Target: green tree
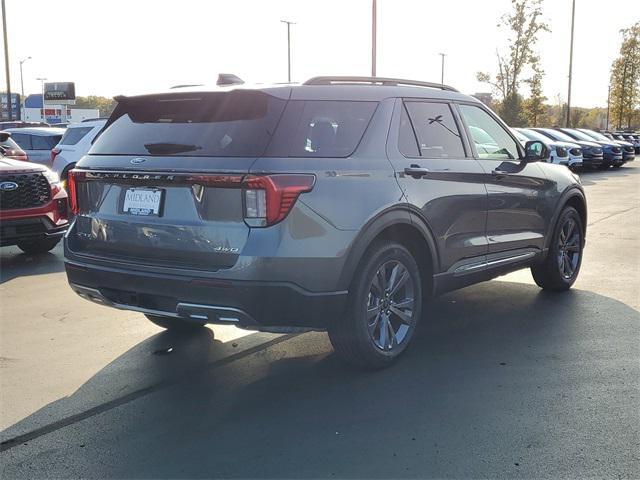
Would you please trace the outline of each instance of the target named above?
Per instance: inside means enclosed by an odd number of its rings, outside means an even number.
[[[619,55],[614,61],[612,65],[610,80],[610,114],[611,124],[619,129],[625,127],[631,128],[638,121],[640,106],[640,21],[628,28],[621,30],[623,38]]]
[[[544,70],[540,67],[539,57],[532,57],[531,66],[533,73],[531,77],[524,82],[529,85],[530,91],[530,97],[523,103],[524,111],[524,115],[528,124],[534,127],[538,126],[539,121],[546,111],[546,107],[544,103],[547,99],[542,92],[542,79],[544,75]]]
[[[109,115],[113,110],[115,108],[116,102],[111,98],[100,96],[92,96],[82,97],[78,96],[80,97],[76,97],[76,101],[75,108],[85,108],[98,109],[101,117],[105,117]]]
[[[501,103],[499,110],[507,124],[516,125],[522,121],[522,112],[514,109],[521,101],[519,90],[521,79],[524,69],[534,61],[537,57],[533,51],[540,32],[550,30],[542,18],[542,0],[512,0],[512,9],[511,13],[503,15],[497,27],[507,28],[510,33],[507,53],[496,52],[498,63],[498,72],[493,78],[489,73],[477,72],[478,81],[491,84],[497,94]]]

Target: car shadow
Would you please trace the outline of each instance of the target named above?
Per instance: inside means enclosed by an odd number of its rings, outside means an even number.
[[[61,241],[51,252],[40,254],[25,254],[16,246],[0,247],[0,284],[18,277],[63,272],[64,267],[62,242]]]
[[[450,293],[431,302],[412,345],[400,361],[387,370],[371,372],[346,367],[335,357],[324,333],[302,334],[229,362],[212,363],[213,352],[222,348],[204,332],[191,336],[156,335],[123,354],[69,396],[48,405],[2,432],[5,440],[26,427],[47,426],[52,418],[87,404],[87,409],[115,384],[122,384],[132,361],[144,363],[156,386],[147,392],[67,422],[12,449],[12,461],[3,468],[7,476],[56,476],[164,478],[234,477],[239,478],[391,478],[567,477],[598,476],[634,465],[632,450],[638,437],[637,410],[628,407],[638,401],[640,314],[622,302],[587,291],[575,290],[561,294],[546,293],[529,284],[493,281]],[[182,355],[152,355],[148,354],[171,343]],[[614,428],[616,438],[603,445],[599,440],[603,430]]]

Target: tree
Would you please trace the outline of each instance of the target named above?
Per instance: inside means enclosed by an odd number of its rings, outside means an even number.
[[[540,67],[539,57],[532,57],[531,66],[533,73],[531,77],[524,82],[529,85],[530,91],[530,96],[524,103],[524,114],[527,120],[528,124],[534,127],[538,126],[538,121],[546,111],[546,108],[544,103],[547,99],[542,92],[542,79],[544,75],[544,70]]]
[[[98,109],[101,117],[105,117],[109,115],[115,107],[116,102],[111,98],[99,96],[89,96],[87,97],[77,97],[75,107],[78,108],[83,108]]]
[[[632,127],[634,120],[638,118],[640,107],[640,21],[628,28],[621,30],[623,38],[619,56],[613,61],[610,79],[610,112],[611,124],[620,129],[624,126]]]
[[[517,125],[521,119],[521,111],[516,111],[512,108],[519,103],[519,87],[523,70],[537,58],[533,50],[537,41],[538,34],[542,31],[550,31],[549,27],[542,20],[542,0],[512,0],[512,12],[501,17],[498,27],[508,28],[511,34],[508,40],[509,45],[507,54],[496,52],[498,63],[498,72],[493,79],[489,73],[477,72],[478,81],[488,83],[493,86],[502,104],[499,110],[505,121],[509,124]]]

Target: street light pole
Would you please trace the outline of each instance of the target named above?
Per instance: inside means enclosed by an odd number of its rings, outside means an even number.
[[[574,46],[574,32],[575,10],[575,0],[572,0],[572,12],[571,29],[570,52],[569,72],[568,81],[568,91],[567,106],[566,127],[569,128],[570,126],[570,120],[571,98],[572,76],[573,44]]]
[[[19,62],[20,67],[20,71],[21,91],[21,97],[24,98],[24,93],[23,74],[23,63],[24,63],[32,58],[31,56],[28,57],[24,59]]]
[[[372,60],[371,73],[372,77],[376,77],[376,68],[377,46],[377,0],[372,0]]]
[[[6,15],[5,0],[2,0],[1,2],[4,45],[5,64],[5,68],[7,88],[7,105],[8,119],[13,120],[12,102],[11,93],[10,79],[9,58],[6,21]]]
[[[44,98],[44,82],[48,79],[43,77],[40,77],[35,79],[41,82],[42,106],[42,121],[46,123],[45,107]]]
[[[610,98],[611,84],[609,84],[608,91],[607,102],[607,106],[606,125],[606,129],[604,130],[608,131],[609,130],[610,110]]]
[[[284,20],[281,20],[281,22],[287,24],[287,42],[288,74],[288,83],[291,83],[291,47],[290,32],[290,28],[291,24],[295,24],[295,22],[288,21]]]
[[[441,84],[444,85],[444,72],[445,58],[446,54],[444,53],[439,53],[439,54],[441,57]]]

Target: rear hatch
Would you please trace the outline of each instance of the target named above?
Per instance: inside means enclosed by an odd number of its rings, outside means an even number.
[[[253,199],[247,187],[252,180],[247,175],[252,165],[267,147],[284,109],[290,89],[281,88],[273,95],[258,90],[234,90],[226,92],[189,92],[122,98],[101,134],[97,137],[88,155],[80,161],[70,178],[72,205],[78,216],[68,240],[68,248],[75,253],[150,265],[212,270],[233,267],[247,240],[252,215],[259,226],[259,217],[267,215],[252,206]]]

